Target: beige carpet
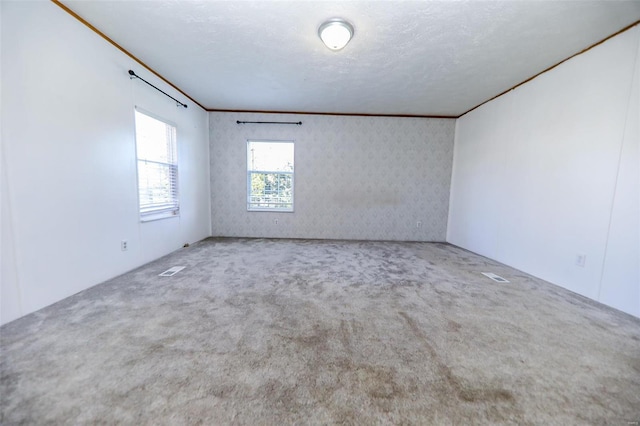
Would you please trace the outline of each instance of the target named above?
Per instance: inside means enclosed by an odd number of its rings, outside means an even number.
[[[1,424],[460,424],[601,424],[624,425],[640,421],[640,320],[608,308],[513,269],[446,244],[288,240],[208,239],[0,328]],[[493,271],[511,282],[499,284],[479,274]],[[171,266],[187,266],[174,277],[157,277]]]

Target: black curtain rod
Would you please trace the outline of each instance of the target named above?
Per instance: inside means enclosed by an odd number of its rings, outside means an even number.
[[[132,79],[137,78],[141,80],[147,84],[165,95],[173,100],[180,106],[187,108],[187,105],[181,102],[167,93],[145,80],[139,76],[137,76],[133,70],[129,70],[128,72],[131,77],[130,78]]]
[[[294,122],[284,122],[264,121],[241,121],[237,120],[237,124],[283,124],[298,125],[302,125],[302,121]]]

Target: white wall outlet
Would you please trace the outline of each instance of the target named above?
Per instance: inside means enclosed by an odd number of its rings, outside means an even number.
[[[586,255],[584,254],[578,254],[576,255],[575,264],[580,267],[584,267],[586,262]]]
[[[416,224],[416,228],[420,228],[422,227],[422,223],[421,221],[417,221]]]
[[[278,219],[274,219],[274,224],[277,225],[278,225]]]
[[[121,250],[123,251],[127,251],[128,249],[128,241],[126,240],[122,240],[121,243]]]

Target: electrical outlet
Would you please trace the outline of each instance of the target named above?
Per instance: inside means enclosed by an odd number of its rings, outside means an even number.
[[[578,254],[576,255],[575,264],[580,267],[584,267],[586,262],[586,255],[584,254]]]
[[[421,221],[417,221],[416,224],[416,228],[420,228],[422,227],[422,223]]]
[[[121,250],[123,251],[127,251],[128,249],[128,242],[126,240],[122,240],[121,243]]]
[[[277,225],[278,225],[278,219],[274,219],[274,224]]]

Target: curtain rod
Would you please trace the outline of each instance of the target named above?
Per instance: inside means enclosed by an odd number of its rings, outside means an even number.
[[[141,80],[150,86],[162,93],[176,102],[178,104],[175,106],[181,106],[187,109],[187,105],[181,102],[167,93],[145,80],[139,76],[137,76],[133,70],[129,70],[128,72],[131,77],[129,78],[132,79],[136,78]]]
[[[294,122],[285,122],[265,121],[244,121],[236,120],[237,124],[283,124],[298,125],[302,125],[302,121]]]

